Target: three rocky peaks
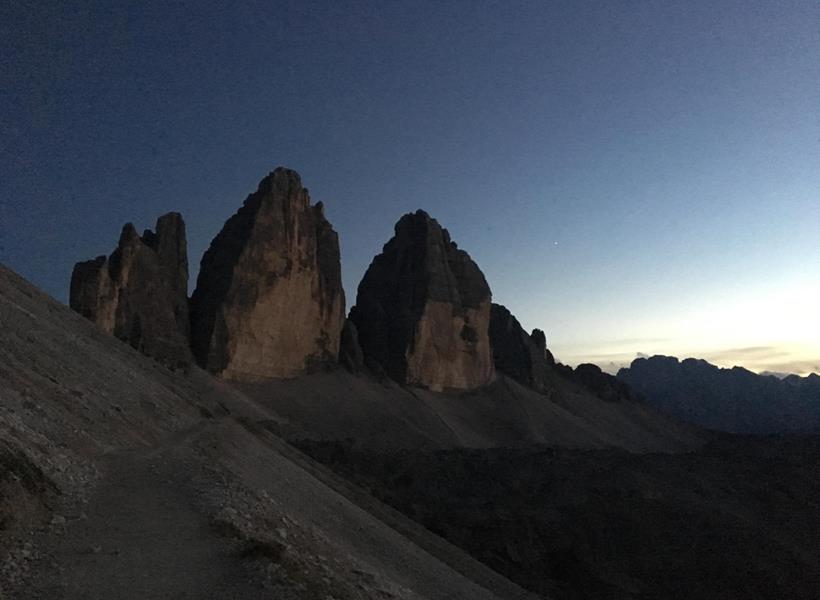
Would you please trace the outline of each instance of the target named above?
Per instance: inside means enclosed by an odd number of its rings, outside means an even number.
[[[215,237],[202,259],[195,292],[187,299],[188,275],[185,226],[179,213],[166,214],[158,219],[155,232],[147,230],[140,237],[130,223],[125,226],[113,254],[76,264],[71,277],[70,306],[108,332],[173,368],[195,363],[212,373],[235,382],[295,377],[340,362],[352,371],[365,368],[404,384],[424,387],[437,391],[474,389],[494,381],[496,370],[539,391],[548,391],[555,363],[540,329],[528,335],[505,307],[491,303],[491,290],[476,263],[450,239],[449,232],[422,210],[403,216],[395,226],[395,235],[372,262],[359,286],[356,303],[346,320],[338,236],[324,215],[322,202],[312,204],[297,172],[279,167],[265,178]]]

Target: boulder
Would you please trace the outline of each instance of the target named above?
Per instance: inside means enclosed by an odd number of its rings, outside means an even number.
[[[424,387],[436,391],[473,389],[493,381],[494,369],[489,340],[491,291],[481,271],[466,252],[460,250],[436,220],[422,210],[403,216],[395,226],[395,235],[372,262],[359,285],[356,306],[351,310],[350,319],[356,326],[365,361],[371,369],[384,372],[399,383]]]
[[[116,249],[109,257],[100,256],[93,260],[76,264],[72,274],[70,290],[70,306],[104,330],[127,342],[140,351],[172,367],[184,366],[192,362],[189,347],[189,318],[187,293],[188,271],[185,226],[179,213],[169,213],[157,219],[156,232],[148,230],[141,237],[130,222],[124,226]]]
[[[196,288],[191,299],[192,350],[200,366],[227,379],[246,381],[294,377],[327,364],[337,364],[345,307],[342,285],[338,236],[324,216],[322,203],[311,205],[308,191],[295,171],[279,167],[264,178],[238,211],[226,223],[203,256]]]

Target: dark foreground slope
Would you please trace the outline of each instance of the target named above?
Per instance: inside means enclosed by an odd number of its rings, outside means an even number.
[[[681,361],[674,357],[655,356],[633,360],[630,367],[619,370],[618,378],[643,395],[652,405],[673,416],[700,426],[735,433],[751,433],[820,432],[820,376],[814,374],[804,377],[792,375],[782,379],[773,376],[759,375],[740,367],[720,368],[703,360],[689,358]]]
[[[382,500],[462,548],[507,577],[537,593],[560,599],[693,599],[816,599],[820,578],[820,437],[768,438],[718,438],[698,452],[686,454],[635,454],[610,449],[585,451],[539,447],[508,449],[378,452],[358,450],[341,443],[302,442],[299,447]]]
[[[524,598],[528,594],[455,548],[396,513],[341,482],[257,424],[279,423],[278,418],[195,368],[188,374],[167,370],[43,294],[0,265],[0,587],[0,597],[56,599],[237,598],[487,598]]]

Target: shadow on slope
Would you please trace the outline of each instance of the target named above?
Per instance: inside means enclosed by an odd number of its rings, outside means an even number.
[[[500,374],[495,382],[477,390],[464,393],[435,393],[424,389],[403,387],[388,380],[379,381],[365,375],[337,371],[319,373],[292,380],[274,380],[263,383],[236,385],[245,394],[284,419],[277,433],[288,439],[355,440],[357,444],[375,449],[472,447],[479,448],[531,444],[546,444],[576,448],[618,447],[635,452],[678,452],[698,447],[705,441],[701,431],[673,420],[640,402],[606,402],[594,396],[578,384],[557,377],[555,386],[550,395],[540,394]]]
[[[634,454],[610,449],[585,451],[537,447],[506,449],[377,452],[357,449],[346,443],[305,441],[296,444],[305,452],[437,534],[470,552],[474,557],[532,591],[561,599],[723,599],[727,598],[814,599],[820,582],[820,437],[794,438],[728,438],[716,440],[700,451],[687,454]]]

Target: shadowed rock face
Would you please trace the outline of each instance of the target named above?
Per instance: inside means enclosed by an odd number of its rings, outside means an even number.
[[[596,365],[588,363],[576,365],[573,379],[585,387],[594,394],[603,400],[615,402],[622,401],[637,401],[641,400],[640,396],[633,391],[629,386],[612,375],[605,373]]]
[[[495,377],[488,332],[490,316],[491,292],[482,273],[466,252],[459,250],[447,231],[422,210],[403,216],[395,226],[395,236],[385,245],[381,254],[375,257],[359,286],[356,306],[351,310],[350,319],[356,326],[365,361],[373,370],[385,372],[399,383],[422,386],[436,391],[473,389],[489,382]]]
[[[554,358],[546,347],[546,339],[543,331],[535,328],[531,334],[527,334],[516,319],[505,306],[492,303],[489,333],[495,367],[499,371],[521,383],[541,392],[547,391],[551,386],[549,382],[551,366],[555,364]]]
[[[509,377],[542,393],[548,393],[555,388],[555,377],[561,377],[576,383],[600,399],[613,402],[624,401],[636,401],[640,398],[625,383],[604,372],[595,364],[581,364],[574,369],[556,362],[552,354],[546,347],[546,339],[543,331],[535,328],[531,334],[527,334],[513,315],[502,305],[492,304],[489,333],[496,370],[503,373]]]
[[[127,342],[140,351],[170,366],[183,366],[191,362],[188,340],[189,336],[189,321],[187,291],[188,271],[185,226],[179,213],[170,213],[158,218],[155,233],[147,229],[141,238],[132,224],[125,224],[117,248],[109,257],[101,256],[93,260],[75,264],[72,275],[70,293],[70,306],[104,330]]]
[[[358,338],[358,332],[356,327],[350,319],[345,319],[344,325],[341,333],[339,357],[339,361],[345,368],[354,373],[360,371],[364,365],[364,358]]]
[[[204,368],[228,379],[251,381],[275,377],[295,377],[323,364],[337,363],[346,300],[342,289],[338,236],[324,216],[322,204],[311,205],[309,195],[296,171],[278,168],[260,182],[257,191],[249,196],[237,213],[228,220],[203,257],[195,291],[191,300],[192,348],[197,362]]]

